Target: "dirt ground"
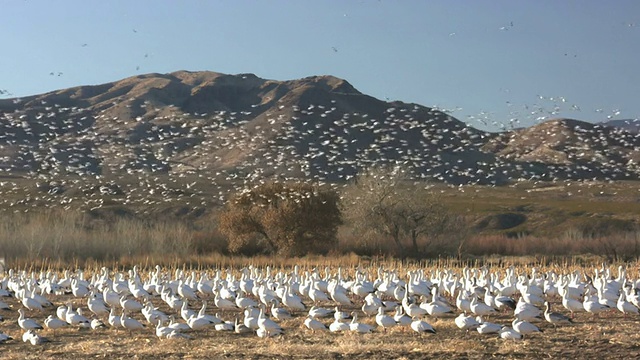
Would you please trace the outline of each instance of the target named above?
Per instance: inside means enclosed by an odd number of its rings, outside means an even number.
[[[70,328],[57,330],[55,336],[51,330],[40,330],[40,334],[50,339],[50,343],[38,346],[22,342],[22,331],[17,324],[19,301],[14,298],[2,298],[14,309],[0,312],[6,321],[0,323],[0,331],[15,338],[0,345],[0,359],[84,359],[92,358],[179,359],[223,358],[234,359],[296,359],[301,358],[348,359],[418,359],[431,358],[464,359],[496,358],[501,359],[636,358],[640,358],[640,317],[625,317],[615,309],[596,317],[586,313],[576,314],[575,324],[556,328],[544,322],[538,324],[544,332],[532,335],[520,341],[501,340],[495,335],[481,335],[474,331],[467,334],[455,326],[453,319],[457,314],[440,319],[426,318],[435,328],[438,333],[419,336],[410,329],[397,327],[385,332],[381,331],[371,334],[312,332],[303,327],[304,313],[282,323],[286,333],[278,338],[260,339],[255,334],[241,335],[230,332],[217,332],[213,328],[191,332],[192,340],[158,340],[152,327],[130,334],[125,330],[105,329],[99,331]],[[28,311],[26,316],[36,319],[41,324],[68,297],[56,297],[53,308],[46,309],[43,313]],[[513,320],[509,313],[503,313],[488,321],[507,325]],[[224,320],[233,320],[237,314],[231,312],[220,313]],[[376,325],[373,317],[361,317],[361,321]],[[86,307],[86,301],[74,299],[74,305]],[[564,312],[557,298],[554,310]],[[190,307],[195,309],[201,304],[195,303]],[[155,299],[154,304],[159,305],[161,300]],[[323,321],[328,325],[333,319]],[[140,313],[135,316],[142,320]]]

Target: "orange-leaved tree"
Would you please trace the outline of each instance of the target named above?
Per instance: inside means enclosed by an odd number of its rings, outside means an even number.
[[[339,204],[339,195],[331,189],[325,189],[305,183],[289,183],[273,182],[240,192],[230,199],[219,218],[219,230],[229,238],[229,251],[235,253],[275,253],[289,255],[301,255],[312,252],[325,253],[335,246],[338,226],[342,224],[342,215]]]

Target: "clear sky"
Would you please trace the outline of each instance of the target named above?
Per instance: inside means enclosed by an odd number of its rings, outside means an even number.
[[[100,1],[0,0],[0,29],[2,33],[2,53],[0,57],[0,90],[6,90],[14,95],[0,94],[3,98],[36,94],[67,87],[108,82],[138,74],[154,72],[164,73],[180,70],[208,70],[226,73],[253,73],[264,78],[284,80],[329,73],[345,79],[362,92],[381,99],[399,100],[452,110],[454,116],[482,128],[481,122],[507,124],[512,119],[515,126],[530,125],[544,116],[566,116],[590,121],[640,118],[640,0],[601,1],[597,0],[524,0],[352,1],[348,0],[320,1],[220,1],[118,0]]]

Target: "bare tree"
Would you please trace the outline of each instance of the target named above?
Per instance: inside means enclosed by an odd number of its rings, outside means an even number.
[[[408,245],[416,255],[424,252],[419,245],[419,238],[431,238],[446,233],[451,227],[453,219],[437,193],[424,188],[424,183],[417,184],[410,180],[405,170],[400,167],[370,169],[356,178],[355,184],[347,189],[344,194],[344,211],[348,220],[353,227],[361,232],[370,231],[388,237],[392,239],[401,257],[406,257]]]

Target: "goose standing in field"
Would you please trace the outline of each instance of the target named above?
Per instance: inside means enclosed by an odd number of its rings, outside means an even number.
[[[585,308],[583,302],[574,299],[569,297],[567,292],[566,291],[564,295],[562,298],[562,304],[565,308],[571,312],[571,316],[573,319],[575,311],[576,312],[585,312]]]
[[[109,310],[106,305],[105,302],[92,291],[88,295],[87,303],[89,310],[93,313],[98,316],[106,316],[109,314]]]
[[[26,289],[20,289],[20,290],[16,292],[16,297],[20,299],[23,306],[29,310],[34,311],[43,311],[43,308],[41,303],[37,301],[26,293]]]
[[[54,317],[53,315],[50,315],[45,319],[44,323],[46,328],[53,330],[53,334],[55,337],[55,334],[56,330],[70,325],[67,322]]]
[[[467,332],[470,330],[476,330],[477,328],[480,324],[474,317],[461,313],[458,317],[456,317],[454,321],[457,327]]]
[[[123,312],[121,318],[121,323],[122,327],[128,330],[130,334],[135,330],[144,329],[145,326],[137,320],[128,316],[127,315],[127,310],[123,310]]]
[[[172,329],[166,326],[164,326],[162,321],[161,321],[157,323],[155,333],[158,338],[166,338],[168,334],[175,330]]]
[[[114,308],[111,308],[110,313],[108,319],[108,324],[112,327],[117,329],[121,327],[122,327],[121,316],[117,316]]]
[[[291,290],[289,286],[285,286],[282,301],[283,304],[290,309],[296,311],[305,311],[306,307],[298,296],[291,293]]]
[[[287,309],[280,307],[277,306],[278,301],[274,298],[271,303],[271,313],[273,317],[279,321],[281,321],[286,319],[290,319],[292,317],[290,313]]]
[[[18,325],[24,330],[36,330],[43,329],[43,327],[34,320],[30,318],[25,318],[24,315],[24,310],[22,309],[18,309],[19,316],[18,321]]]
[[[549,302],[545,302],[545,306],[546,308],[544,314],[544,316],[547,322],[551,323],[555,327],[560,324],[568,324],[572,323],[572,320],[568,317],[560,313],[555,312],[551,312],[551,306]]]
[[[532,321],[541,320],[542,318],[542,311],[534,305],[527,303],[521,298],[520,298],[516,306],[514,313],[515,317],[520,320]]]
[[[516,319],[512,321],[512,325],[513,329],[519,333],[524,336],[528,334],[536,333],[537,332],[541,332],[541,330],[535,325],[529,322],[521,320]]]
[[[65,315],[65,321],[71,325],[86,328],[90,326],[90,321],[87,317],[83,316],[80,307],[77,311],[73,310],[71,302],[67,303],[67,311]]]
[[[352,312],[352,320],[349,326],[350,327],[350,331],[354,332],[363,333],[372,333],[374,329],[373,327],[367,324],[363,323],[359,323],[357,320],[357,314],[356,312]]]
[[[413,319],[405,314],[404,315],[403,309],[401,305],[397,305],[395,309],[395,314],[393,318],[397,324],[403,326],[410,325],[413,321]]]
[[[624,292],[621,292],[619,298],[617,302],[617,309],[624,314],[625,318],[627,314],[639,314],[639,309],[634,305],[625,299],[626,296]]]
[[[433,326],[422,320],[418,318],[414,318],[410,324],[411,329],[419,334],[426,333],[424,332],[429,332],[434,334],[437,332],[436,331],[433,327]]]
[[[605,311],[611,309],[606,305],[599,302],[597,297],[593,296],[588,296],[587,294],[584,298],[583,306],[586,312],[593,314],[599,314]]]
[[[264,311],[264,307],[260,307],[260,312],[258,318],[258,325],[259,329],[266,333],[268,337],[272,336],[277,333],[278,334],[283,332],[282,328],[277,323],[270,319],[266,317]]]
[[[327,327],[322,323],[310,315],[309,314],[305,320],[304,319],[304,324],[306,327],[314,332],[317,330],[321,330],[322,331],[327,330]]]
[[[476,315],[481,316],[487,316],[491,315],[496,314],[496,310],[492,307],[485,304],[486,303],[479,302],[477,297],[475,295],[472,299],[470,304],[471,312]]]
[[[387,328],[390,328],[396,326],[397,324],[394,318],[384,313],[384,310],[381,306],[379,309],[378,307],[378,312],[375,318],[375,320],[378,325],[378,326],[382,327],[384,332],[386,332]]]

